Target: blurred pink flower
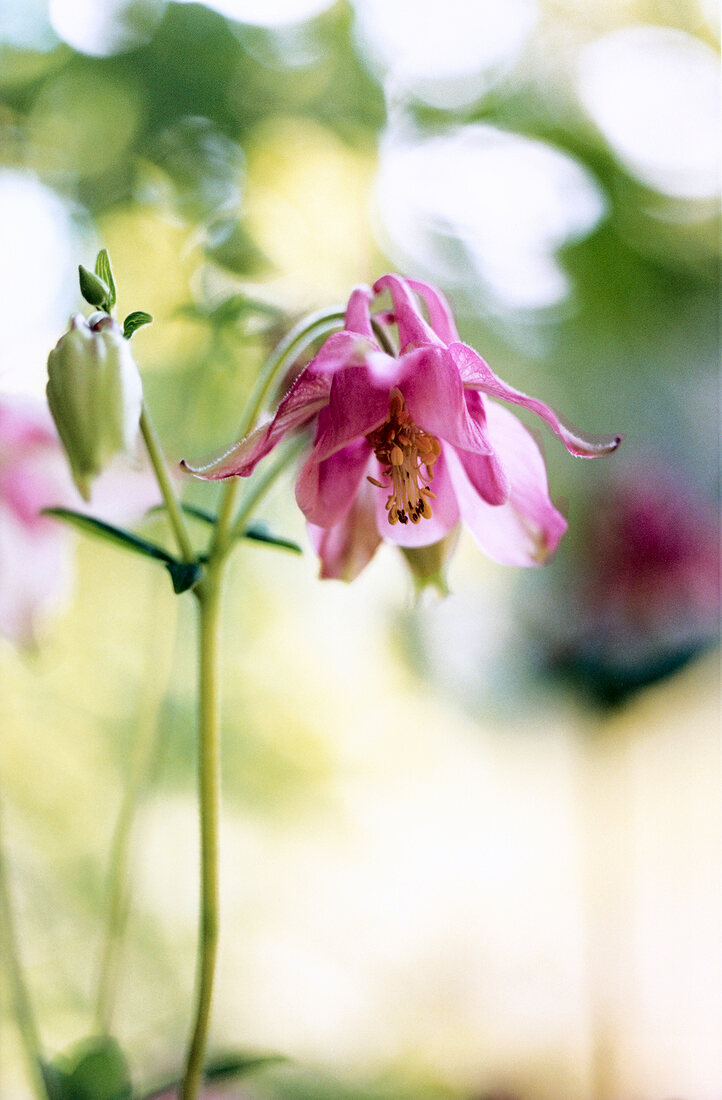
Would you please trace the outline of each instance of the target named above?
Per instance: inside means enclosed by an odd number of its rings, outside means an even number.
[[[720,536],[718,511],[711,502],[703,500],[672,470],[664,466],[636,464],[592,502],[572,570],[551,598],[554,610],[542,631],[553,666],[572,674],[603,699],[613,701],[623,698],[628,692],[670,674],[720,638]]]
[[[86,511],[110,521],[122,521],[138,515],[158,499],[158,491],[151,476],[146,471],[112,470],[98,480],[90,508],[85,504],[74,487],[65,456],[46,405],[0,397],[0,635],[19,645],[28,645],[35,642],[40,624],[59,608],[69,588],[72,570],[71,549],[73,537],[69,529],[56,520],[40,514],[45,507],[60,506]]]
[[[463,520],[482,550],[501,563],[528,567],[546,562],[555,550],[567,524],[549,498],[544,460],[534,440],[517,418],[489,396],[523,406],[544,419],[572,454],[590,458],[616,449],[620,437],[586,440],[567,428],[549,406],[506,386],[475,351],[460,341],[453,318],[441,292],[425,283],[387,274],[370,287],[355,288],[347,306],[345,329],[329,337],[279,405],[275,416],[213,463],[187,469],[206,479],[251,475],[257,463],[290,432],[312,425],[315,431],[314,445],[299,473],[296,500],[308,520],[311,540],[322,561],[321,576],[353,579],[370,560],[382,538],[405,548],[425,547],[440,541]],[[396,325],[400,353],[388,354],[376,332]],[[385,291],[391,292],[392,310],[371,316],[371,300]]]

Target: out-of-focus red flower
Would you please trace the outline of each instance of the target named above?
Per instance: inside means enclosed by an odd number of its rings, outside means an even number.
[[[555,623],[548,626],[554,663],[584,679],[599,695],[613,699],[675,670],[720,637],[720,532],[717,508],[701,499],[671,470],[649,467],[626,468],[625,480],[618,479],[589,507],[578,555],[561,591],[555,592]]]

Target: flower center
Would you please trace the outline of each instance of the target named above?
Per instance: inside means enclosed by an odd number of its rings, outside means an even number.
[[[413,422],[400,390],[394,386],[389,396],[389,417],[380,427],[366,437],[382,467],[384,483],[368,475],[368,480],[376,487],[390,491],[386,504],[388,521],[392,526],[398,522],[405,524],[410,521],[415,524],[432,516],[430,498],[436,497],[427,484],[433,480],[433,467],[441,452],[440,440],[426,432]]]

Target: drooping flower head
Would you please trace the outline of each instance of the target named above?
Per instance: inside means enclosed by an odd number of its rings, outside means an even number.
[[[92,482],[117,454],[132,454],[138,433],[142,404],[142,383],[127,340],[116,321],[108,314],[99,311],[88,320],[79,314],[73,316],[68,330],[49,354],[47,393],[48,403],[69,461],[74,481],[84,499],[89,501]],[[86,271],[86,278],[96,278]]]
[[[365,566],[383,539],[408,549],[438,544],[463,520],[484,553],[503,563],[525,566],[543,564],[554,553],[567,524],[550,500],[543,457],[529,432],[501,401],[523,406],[541,417],[574,456],[595,457],[616,450],[620,437],[583,438],[566,426],[551,407],[504,384],[474,350],[460,341],[450,309],[439,291],[423,282],[386,274],[373,285],[355,288],[348,302],[344,330],[329,337],[280,403],[276,415],[212,463],[186,467],[197,476],[214,480],[236,475],[250,476],[258,462],[291,432],[311,427],[314,443],[301,468],[296,487],[296,499],[308,522],[311,540],[320,557],[322,577],[353,579]],[[392,309],[370,310],[375,297],[388,290]],[[394,328],[399,351],[393,349]]]

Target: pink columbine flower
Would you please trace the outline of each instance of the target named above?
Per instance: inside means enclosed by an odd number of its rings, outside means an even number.
[[[547,422],[572,455],[595,458],[617,448],[621,437],[584,439],[567,427],[549,406],[506,385],[474,350],[460,341],[450,309],[440,291],[423,282],[388,274],[369,287],[356,287],[348,301],[344,330],[329,337],[283,398],[274,417],[212,463],[188,469],[199,477],[214,480],[236,475],[245,477],[288,433],[311,426],[315,440],[297,478],[296,499],[308,522],[311,540],[321,559],[321,577],[353,579],[370,560],[382,538],[405,548],[425,547],[441,541],[463,520],[482,550],[499,562],[526,567],[546,562],[554,552],[567,524],[550,500],[544,460],[533,438],[513,413],[495,399],[526,407]],[[399,352],[390,355],[376,334],[378,327],[390,334],[392,324],[397,328]],[[374,294],[391,293],[392,310],[370,313]]]

